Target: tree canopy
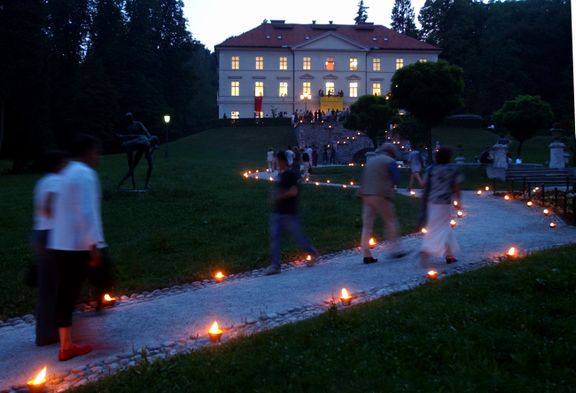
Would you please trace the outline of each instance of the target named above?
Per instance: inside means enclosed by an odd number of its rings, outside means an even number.
[[[347,129],[355,129],[363,131],[372,141],[375,147],[377,144],[377,136],[382,135],[393,118],[396,112],[389,104],[386,97],[370,95],[365,95],[360,97],[357,101],[350,106],[350,112],[344,125]]]
[[[358,9],[356,17],[354,18],[355,24],[361,24],[366,23],[368,17],[367,12],[368,7],[364,5],[364,1],[360,0],[358,4]]]
[[[394,6],[392,10],[391,19],[392,20],[391,27],[396,31],[402,34],[410,36],[414,38],[418,38],[419,32],[416,26],[415,21],[415,14],[410,0],[395,0]]]
[[[217,77],[215,57],[187,31],[182,0],[26,0],[4,2],[0,12],[0,99],[1,120],[4,124],[4,139],[0,123],[0,155],[14,160],[16,170],[23,169],[23,165],[38,155],[42,148],[58,145],[63,148],[75,133],[82,132],[94,134],[102,139],[107,150],[117,148],[118,144],[113,135],[123,129],[124,113],[131,111],[154,133],[164,135],[162,116],[169,113],[172,118],[170,135],[177,136],[188,134],[208,124],[217,117],[216,104]]]
[[[502,107],[493,114],[493,119],[496,124],[505,127],[509,132],[519,143],[517,152],[517,156],[520,157],[523,143],[534,136],[538,130],[550,127],[553,119],[553,113],[549,104],[537,96],[521,95],[512,100],[506,101]]]

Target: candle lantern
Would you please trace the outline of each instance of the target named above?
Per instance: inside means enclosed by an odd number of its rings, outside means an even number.
[[[329,185],[330,181],[329,179],[325,181],[327,182],[325,183],[328,183]]]
[[[220,342],[223,331],[220,329],[218,323],[215,321],[212,325],[208,332],[210,342],[215,343],[216,343]]]
[[[315,186],[319,186],[320,185],[319,182],[315,182]]]
[[[459,205],[458,201],[453,201],[453,205],[454,207],[458,207]]]
[[[462,210],[458,210],[457,212],[457,216],[460,218],[461,218],[465,215],[464,214]]]
[[[218,271],[214,276],[214,280],[218,283],[223,281],[225,277],[223,273],[220,271]]]
[[[349,184],[351,185],[349,186],[354,186],[354,182],[352,181],[351,180]]]
[[[376,242],[374,238],[372,236],[369,240],[369,245],[372,250],[376,245]]]
[[[352,298],[346,288],[342,288],[341,293],[340,299],[343,305],[350,305],[351,303]]]
[[[430,280],[436,280],[438,277],[438,272],[434,270],[429,270],[427,273],[427,278]]]
[[[47,367],[44,367],[36,376],[34,379],[30,380],[27,382],[27,386],[29,390],[29,392],[34,393],[46,392],[45,391],[46,385],[46,381]]]
[[[416,192],[413,190],[411,190],[410,193],[411,196],[416,196]]]
[[[489,191],[490,189],[490,187],[489,186],[485,186],[484,190],[485,188],[485,191]]]
[[[551,213],[552,212],[548,209],[544,209],[543,212],[543,213],[545,216],[549,216]]]
[[[428,233],[427,228],[423,227],[422,229],[421,227],[421,232],[422,234],[426,234]]]
[[[347,188],[347,186],[348,185],[344,184],[343,183],[342,188]]]
[[[506,254],[506,258],[509,260],[513,260],[517,258],[518,254],[518,252],[516,248],[514,247],[510,247]]]
[[[482,190],[478,190],[477,193],[477,195],[482,195]]]
[[[505,200],[507,201],[511,200],[511,199],[510,195],[506,194],[504,197]]]
[[[455,228],[457,224],[457,222],[453,219],[451,219],[449,223],[452,228]]]
[[[107,293],[105,293],[102,298],[102,305],[105,307],[113,307],[115,304],[117,300],[116,298]]]
[[[533,202],[532,201],[528,201],[527,204],[527,206],[531,208],[532,206],[533,208]]]
[[[555,229],[557,226],[558,225],[554,222],[550,222],[549,226],[551,229]]]

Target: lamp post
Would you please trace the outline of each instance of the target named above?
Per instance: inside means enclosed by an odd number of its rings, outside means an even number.
[[[307,112],[307,102],[311,100],[311,94],[307,93],[309,94],[301,94],[300,97],[301,101],[303,101],[305,106],[305,112]]]
[[[168,140],[168,136],[169,124],[171,120],[171,116],[169,115],[164,115],[163,118],[165,125],[165,141],[167,145]],[[165,153],[165,157],[168,157],[168,150],[166,145]]]

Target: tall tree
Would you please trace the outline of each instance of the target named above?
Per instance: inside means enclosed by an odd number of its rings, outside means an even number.
[[[506,128],[510,133],[519,143],[517,153],[517,157],[521,157],[523,143],[534,136],[538,130],[550,127],[553,119],[553,114],[550,105],[537,96],[521,95],[512,100],[506,101],[502,107],[492,116],[495,123]]]
[[[364,1],[360,0],[358,4],[358,7],[357,16],[354,18],[355,24],[361,24],[366,23],[368,17],[367,12],[368,7],[364,5]]]
[[[395,0],[394,6],[392,10],[392,17],[391,15],[392,22],[391,27],[396,31],[403,34],[416,38],[419,36],[419,32],[416,26],[415,21],[415,14],[410,0]]]
[[[404,109],[411,113],[423,127],[426,133],[426,138],[429,151],[432,151],[431,128],[441,123],[444,118],[462,105],[462,92],[464,87],[463,70],[459,67],[451,65],[444,61],[416,63],[400,69],[393,75],[391,83],[391,95],[393,105],[400,109]]]

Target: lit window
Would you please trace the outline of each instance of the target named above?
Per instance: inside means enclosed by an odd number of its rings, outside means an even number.
[[[372,94],[375,96],[380,96],[381,94],[381,85],[378,81],[378,83],[373,83],[372,86]]]
[[[402,58],[397,58],[396,61],[396,70],[398,70],[402,68],[403,68],[404,64],[404,59]]]
[[[287,70],[288,68],[288,58],[286,57],[280,57],[279,60],[279,69],[282,70]]]
[[[255,96],[264,96],[264,82],[262,81],[256,81],[255,84]]]
[[[328,71],[334,71],[335,67],[335,62],[333,57],[328,57],[325,62],[325,69]]]
[[[335,95],[335,84],[333,81],[329,81],[325,83],[326,96],[327,95]]]
[[[239,96],[240,82],[238,81],[231,81],[231,96]]]
[[[303,70],[310,70],[311,68],[311,57],[303,57]]]
[[[234,70],[238,70],[240,67],[240,61],[239,56],[232,56],[231,61],[231,68]]]
[[[256,56],[255,61],[255,66],[256,70],[263,70],[264,68],[264,58],[261,56]]]
[[[423,63],[427,63],[428,60],[424,58],[422,58],[418,60],[420,61],[418,62]]]
[[[239,119],[240,117],[240,112],[238,111],[231,111],[231,119]]]
[[[352,71],[357,71],[358,69],[358,59],[356,58],[350,58],[349,61],[349,70]]]
[[[311,82],[303,82],[303,86],[302,91],[303,95],[307,95],[305,96],[311,95]]]
[[[288,94],[288,82],[280,82],[279,85],[279,96],[282,97],[286,97]]]
[[[352,97],[358,97],[358,82],[350,82],[349,85],[349,96]]]
[[[373,58],[372,61],[372,67],[373,71],[380,71],[381,69],[381,62],[380,58]]]

